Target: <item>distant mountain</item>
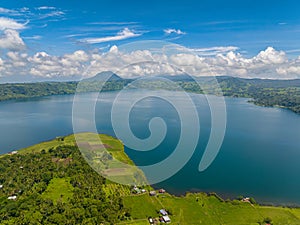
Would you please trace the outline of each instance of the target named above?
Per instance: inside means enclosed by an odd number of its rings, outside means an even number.
[[[84,81],[92,82],[93,81],[121,81],[124,79],[122,78],[116,74],[110,71],[104,71],[102,72],[101,72],[90,78],[84,79]]]
[[[83,80],[88,81],[103,81],[108,79],[108,81],[112,81],[129,80],[134,80],[140,78],[138,77],[134,79],[126,79],[122,78],[116,74],[110,71],[104,71],[99,73],[93,77],[85,79]],[[187,74],[175,75],[169,75],[165,74],[167,75],[150,76],[147,78],[151,78],[155,79],[156,77],[159,78],[165,78],[175,82],[178,81],[194,81],[195,77],[193,77]]]
[[[194,77],[191,76],[187,74],[181,74],[179,75],[161,75],[157,77],[160,77],[165,78],[175,82],[178,81],[194,81]]]

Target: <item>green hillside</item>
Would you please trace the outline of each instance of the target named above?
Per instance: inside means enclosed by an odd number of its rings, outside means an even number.
[[[265,224],[270,220],[274,224],[281,224],[286,225],[291,224],[300,225],[300,209],[277,207],[261,206],[238,200],[224,201],[214,194],[208,195],[204,193],[189,194],[184,197],[176,197],[166,193],[158,193],[154,196],[148,195],[152,188],[146,185],[137,187],[133,194],[133,187],[114,183],[101,176],[92,169],[83,158],[75,143],[74,134],[66,137],[59,137],[51,141],[38,144],[21,150],[16,153],[5,154],[0,157],[0,185],[0,224],[133,224],[138,225],[149,224],[148,218],[159,219],[160,215],[159,210],[164,209],[168,212],[172,224],[190,225],[197,224],[229,224],[233,225],[246,224]],[[104,135],[100,135],[103,145],[108,146],[109,154],[123,162],[133,165],[133,163],[124,152],[123,144],[117,139]],[[117,165],[112,159],[108,159],[105,165]],[[89,140],[91,133],[80,134]],[[11,197],[16,199],[8,199]]]
[[[155,78],[151,79],[141,80],[122,79],[114,73],[105,84],[104,82],[112,72],[105,72],[99,74],[92,78],[87,79],[82,82],[75,81],[71,82],[50,82],[30,83],[0,84],[0,101],[16,99],[25,99],[29,98],[56,95],[72,94],[80,92],[116,91],[122,90],[125,87],[130,84],[132,88],[155,89],[162,89],[174,91],[182,90],[195,93],[203,93],[201,87],[205,89],[207,94],[221,95],[214,81],[211,77],[202,77],[193,79],[191,76],[163,76],[166,78],[175,82],[175,85]],[[300,113],[300,80],[274,80],[252,79],[247,79],[225,76],[216,77],[216,78],[224,96],[250,98],[253,103],[258,105],[272,107],[280,107],[288,109],[296,113]]]

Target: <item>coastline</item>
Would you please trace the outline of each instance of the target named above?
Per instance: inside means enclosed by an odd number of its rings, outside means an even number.
[[[37,154],[41,152],[41,151],[46,145],[48,149],[57,147],[61,145],[72,145],[76,146],[75,140],[74,138],[74,134],[68,134],[70,135],[63,136],[64,140],[63,142],[58,141],[59,137],[52,139],[30,146],[14,151],[13,152],[17,152],[22,154],[33,153]],[[199,189],[190,189],[192,190],[187,190],[182,193],[176,193],[170,192],[166,190],[170,196],[179,197],[185,197],[190,194],[204,194],[209,196],[214,195],[223,202],[232,201],[237,200],[238,196],[234,196],[229,193],[217,193],[213,190],[209,191],[203,191]],[[256,200],[258,205],[263,206],[277,207],[300,208],[300,205],[295,203],[284,203],[264,202],[256,199],[255,196],[246,196],[251,197]],[[121,143],[123,147],[122,152],[123,158],[125,158],[124,162],[128,162],[135,166],[135,164],[133,160],[129,158],[129,157],[124,150],[124,146],[122,142],[115,137],[110,136],[105,134],[96,134],[102,136],[109,137],[116,140]],[[152,188],[150,189],[157,190],[165,188],[159,185],[153,185],[153,186],[146,184]],[[9,152],[0,155],[0,159],[1,158],[6,155],[10,155],[13,153]],[[82,134],[89,134],[89,132],[79,133]]]
[[[60,85],[58,86],[68,85],[66,86],[72,85],[71,89],[66,92],[57,92],[56,94],[54,90],[51,94],[46,92],[32,96],[28,95],[22,95],[8,96],[10,97],[4,96],[0,96],[0,102],[13,101],[24,101],[41,97],[55,96],[64,95],[74,95],[77,93],[86,93],[98,92],[98,90],[93,89],[93,86],[91,90],[86,89],[80,90],[80,88],[78,92],[76,85],[77,85],[76,81],[72,81],[68,82],[49,82],[31,83],[21,84],[24,85],[43,84]],[[264,107],[280,108],[285,109],[294,113],[300,116],[300,111],[294,107],[290,107],[282,105],[276,103],[268,104],[264,104],[264,99],[256,98],[250,95],[246,91],[241,94],[236,95],[234,92],[229,94],[224,90],[221,91],[223,97],[238,98],[245,98],[249,99],[249,103],[259,106]],[[117,86],[109,89],[103,89],[102,92],[110,92],[117,91],[121,90],[121,87]],[[202,91],[185,89],[183,90],[190,93],[199,94],[203,94]],[[170,90],[161,88],[149,87],[149,90],[153,90],[162,89],[168,91],[181,91],[179,90]],[[210,94],[215,96],[219,96],[218,93],[211,92]],[[9,83],[7,84],[0,84],[0,85],[15,85]],[[122,85],[129,81],[123,80],[125,81],[117,81],[120,82],[126,82]],[[143,89],[147,89],[147,87],[143,87]],[[86,83],[89,84],[89,82]]]
[[[168,193],[168,190],[158,189],[146,184],[142,186],[129,186],[113,182],[96,173],[89,165],[86,165],[88,170],[101,180],[106,180],[102,185],[102,191],[109,199],[114,196],[119,196],[122,201],[122,205],[127,213],[125,217],[114,224],[143,225],[149,224],[149,217],[157,221],[162,218],[161,212],[165,210],[172,224],[179,224],[184,225],[199,224],[199,220],[203,224],[262,224],[268,217],[276,224],[286,224],[282,221],[290,221],[290,225],[298,225],[300,222],[300,208],[295,208],[280,206],[276,207],[272,206],[259,204],[252,200],[251,196],[233,200],[229,199],[224,200],[219,194],[213,192],[207,193],[199,191],[195,192],[186,192],[184,195],[178,196]],[[76,176],[71,179],[68,174],[63,171],[68,169],[68,165],[77,165],[80,156],[80,161],[87,162],[82,158],[82,154],[76,147],[74,135],[61,136],[47,142],[43,142],[0,157],[0,161],[3,163],[9,161],[13,163],[9,164],[9,170],[17,171],[27,173],[30,166],[27,162],[44,157],[44,161],[39,161],[45,171],[50,164],[58,166],[63,173],[58,176],[52,177],[50,181],[39,194],[43,198],[51,198],[55,201],[59,202],[62,198],[65,204],[73,204],[71,199],[69,201],[67,196],[72,199],[73,192],[72,181],[77,180]],[[90,135],[100,135],[104,144],[109,144],[110,152],[121,161],[126,161],[130,164],[134,165],[134,163],[124,151],[124,146],[121,141],[108,135],[89,133],[80,133],[76,135],[82,135],[88,139],[85,141],[91,141]],[[0,193],[1,199],[0,204],[5,206],[10,203],[21,204],[27,198],[31,198],[31,192],[19,193],[15,193],[15,200],[6,200],[9,189],[8,181],[1,184],[3,188]],[[72,161],[72,154],[64,156],[63,149],[70,151],[77,155]],[[65,197],[55,193],[63,192]],[[34,186],[39,184],[39,181],[34,181]],[[19,179],[19,177],[11,177],[9,179]],[[86,179],[92,174],[85,174]],[[102,199],[97,203],[102,204]],[[83,191],[77,187],[77,191]],[[23,158],[28,160],[23,162]],[[13,176],[21,176],[22,174]]]

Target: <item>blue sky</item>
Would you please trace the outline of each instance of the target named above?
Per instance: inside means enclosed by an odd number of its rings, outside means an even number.
[[[152,40],[162,40],[182,45],[190,49],[200,49],[201,53],[208,51],[226,55],[230,51],[242,55],[243,59],[253,59],[263,52],[261,61],[271,57],[276,57],[283,51],[286,59],[272,60],[276,63],[290,60],[287,64],[274,68],[279,74],[287,75],[287,73],[294,72],[293,77],[297,77],[300,73],[300,67],[289,68],[297,62],[300,52],[300,1],[238,1],[234,0],[228,1],[188,1],[181,1],[177,0],[169,1],[81,1],[77,0],[67,1],[48,1],[38,0],[0,1],[0,31],[2,35],[0,42],[1,58],[3,63],[10,64],[12,57],[7,56],[7,52],[14,52],[28,58],[40,52],[45,52],[51,56],[62,57],[66,54],[71,54],[77,51],[84,51],[88,54],[96,49],[103,51],[109,51],[113,45],[118,46],[135,41]],[[17,72],[12,70],[8,71],[4,68],[2,78]],[[63,76],[53,72],[47,77]],[[264,52],[268,47],[272,47],[265,55]],[[234,56],[229,56],[229,60],[235,60]],[[250,74],[259,74],[256,70]],[[242,61],[237,65],[241,67],[241,62],[246,63]],[[266,57],[267,53],[272,55]],[[26,59],[28,63],[31,59]],[[35,76],[34,72],[30,75]]]
[[[144,34],[135,39],[172,39],[175,33],[170,37],[165,35],[163,30],[168,28],[179,29],[186,33],[176,40],[171,41],[190,47],[205,47],[229,45],[238,46],[253,55],[267,46],[271,46],[285,50],[300,49],[300,3],[296,1],[246,1],[132,1],[80,1],[76,0],[68,1],[1,1],[1,7],[16,10],[25,7],[29,8],[37,16],[12,16],[20,21],[30,20],[29,24],[30,28],[23,31],[23,36],[41,36],[42,40],[37,43],[50,51],[58,51],[53,49],[60,44],[62,52],[79,48],[77,41],[85,37],[98,37],[113,36],[125,27],[132,28],[137,32]],[[37,14],[63,12],[63,15],[38,19]],[[34,10],[44,6],[56,7],[54,9]],[[124,41],[111,42],[109,44],[124,43]],[[71,37],[67,35],[79,35],[83,35]]]

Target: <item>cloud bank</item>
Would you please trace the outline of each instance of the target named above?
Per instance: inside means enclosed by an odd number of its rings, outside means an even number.
[[[163,51],[137,50],[123,52],[117,46],[113,46],[106,52],[102,52],[98,49],[87,51],[79,50],[72,53],[59,56],[50,55],[45,52],[38,52],[32,55],[12,50],[8,52],[0,58],[0,73],[2,77],[8,77],[16,74],[51,79],[65,79],[77,77],[90,77],[102,71],[110,70],[116,72],[125,77],[132,77],[165,74],[176,75],[184,72],[196,76],[208,76],[227,75],[248,78],[262,78],[287,79],[300,78],[300,57],[289,60],[285,52],[269,47],[250,58],[243,57],[240,53],[236,52],[237,47],[217,47],[198,50],[202,54],[195,54],[195,48],[185,52],[179,51],[173,51],[167,54]],[[13,30],[6,30],[6,36],[0,40],[0,47],[13,48],[13,45],[8,45],[8,40],[12,40],[22,46],[23,42]],[[200,56],[207,52],[211,53],[212,50],[218,52],[222,52],[211,56]]]

